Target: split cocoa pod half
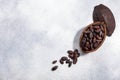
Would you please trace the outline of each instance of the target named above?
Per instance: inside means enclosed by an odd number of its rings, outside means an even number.
[[[80,44],[80,49],[85,53],[89,53],[97,50],[103,43],[106,37],[107,36],[111,36],[114,31],[115,27],[115,20],[113,15],[110,9],[102,4],[101,4],[97,6],[95,6],[93,13],[93,21],[95,21],[86,27],[84,29],[80,37],[80,41],[79,46]]]
[[[105,26],[104,22],[97,22],[93,23],[87,26],[82,33],[80,39],[80,46],[82,51],[86,53],[88,53],[96,50],[101,46],[105,39],[106,35],[106,24]]]
[[[116,24],[115,23],[115,19],[113,14],[109,8],[102,4],[101,4],[99,5],[98,5],[94,7],[93,16],[93,21],[95,22],[99,22],[97,21],[101,22],[105,22],[106,26],[107,34],[107,36],[111,36],[115,29]]]

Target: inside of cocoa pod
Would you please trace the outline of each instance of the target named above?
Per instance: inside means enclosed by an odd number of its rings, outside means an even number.
[[[94,23],[93,23],[87,26],[82,33],[80,39],[80,43],[79,43],[81,50],[85,53],[87,53],[92,52],[96,50],[101,46],[105,39],[106,35],[106,25],[102,22],[96,22]]]

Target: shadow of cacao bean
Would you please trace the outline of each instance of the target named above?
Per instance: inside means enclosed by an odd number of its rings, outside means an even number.
[[[73,41],[73,49],[78,49],[79,52],[81,56],[86,55],[86,53],[82,52],[82,51],[79,45],[80,45],[80,37],[84,29],[85,28],[83,28],[79,30],[76,34]]]

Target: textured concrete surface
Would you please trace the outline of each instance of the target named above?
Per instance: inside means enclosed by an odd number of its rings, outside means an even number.
[[[92,0],[94,1],[88,0],[0,0],[0,80],[120,80],[120,30],[120,22],[119,24],[120,18],[120,1],[118,0]],[[112,11],[115,17],[116,21],[116,28],[112,36],[111,37],[107,37],[103,45],[98,50],[94,52],[80,57],[78,63],[70,68],[67,68],[67,65],[59,65],[59,69],[54,72],[51,72],[50,70],[52,66],[51,61],[55,59],[59,59],[62,56],[67,55],[66,50],[75,48],[75,43],[77,47],[77,44],[74,40],[77,33],[80,30],[89,24],[92,23],[92,15],[93,9],[95,5],[102,4],[100,3],[107,5]]]

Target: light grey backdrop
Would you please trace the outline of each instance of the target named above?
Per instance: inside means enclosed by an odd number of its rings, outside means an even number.
[[[120,25],[120,1],[118,0],[0,0],[0,80],[120,80]],[[76,33],[83,28],[89,24],[92,23],[92,15],[93,9],[95,5],[102,4],[100,3],[104,4],[109,7],[112,11],[115,17],[116,21],[116,28],[112,36],[111,37],[107,37],[103,45],[97,51],[84,56],[80,56],[78,63],[70,68],[68,68],[66,64],[62,66],[58,64],[59,65],[59,69],[54,72],[51,72],[50,70],[52,66],[51,61],[55,59],[59,59],[62,56],[67,55],[66,51],[69,49],[73,49],[73,44]]]

